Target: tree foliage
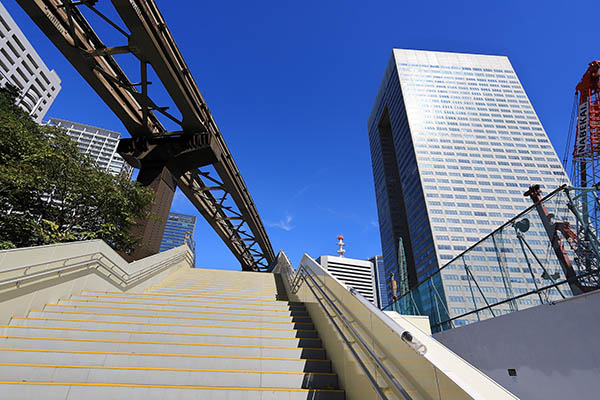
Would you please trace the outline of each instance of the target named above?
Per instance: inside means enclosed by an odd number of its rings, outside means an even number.
[[[136,240],[129,232],[136,222],[146,217],[148,206],[153,198],[153,192],[123,176],[115,177],[99,170],[89,158],[78,151],[76,144],[61,128],[37,125],[28,114],[15,105],[15,94],[13,90],[0,89],[0,248],[21,247],[90,239],[102,239],[115,249],[127,252],[136,244]]]

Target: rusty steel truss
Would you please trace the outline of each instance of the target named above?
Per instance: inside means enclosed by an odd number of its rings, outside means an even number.
[[[123,123],[132,138],[121,140],[118,151],[131,164],[140,170],[138,180],[153,187],[159,196],[152,210],[159,218],[148,223],[141,234],[146,242],[160,240],[176,186],[180,188],[234,254],[244,270],[265,271],[275,258],[269,239],[241,174],[154,0],[110,0],[121,21],[115,21],[96,7],[97,0],[18,0],[19,4]],[[153,70],[179,112],[180,117],[155,103],[149,95],[149,66]],[[124,41],[110,47],[102,41],[82,12],[83,8],[97,20],[105,22],[113,28]],[[139,82],[132,81],[113,56],[118,54],[132,54],[139,62]],[[180,128],[170,132],[161,121],[168,119]],[[149,248],[147,252],[151,253],[158,249]]]

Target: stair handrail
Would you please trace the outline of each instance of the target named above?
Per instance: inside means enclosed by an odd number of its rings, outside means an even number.
[[[24,272],[22,276],[5,279],[0,279],[0,288],[8,285],[15,284],[18,288],[23,282],[55,274],[60,274],[69,270],[88,269],[92,268],[99,272],[104,274],[107,278],[114,277],[119,281],[118,284],[122,287],[126,287],[138,280],[150,275],[153,275],[156,271],[172,265],[188,257],[190,253],[189,245],[187,251],[182,251],[168,258],[159,261],[135,272],[129,273],[116,263],[104,255],[101,251],[97,251],[89,253],[42,262],[20,266],[0,271],[0,275],[3,274],[23,270]],[[29,269],[49,264],[59,263],[84,258],[84,260],[70,264],[30,274],[26,273]]]
[[[412,400],[412,398],[400,383],[368,344],[359,332],[357,331],[331,298],[317,283],[311,274],[310,269],[305,266],[302,261],[295,273],[289,260],[282,251],[278,256],[284,255],[285,259],[283,263],[278,263],[272,270],[279,273],[282,268],[286,268],[290,270],[286,275],[293,293],[296,293],[299,288],[303,280],[317,300],[317,301],[363,371],[373,387],[373,388],[383,400],[389,399],[383,392],[375,377],[367,367],[337,323],[307,280],[309,279],[336,314],[337,318],[343,322],[345,326],[351,333],[355,340],[367,353],[369,357],[382,372],[393,388],[406,400]],[[405,330],[400,333],[403,340],[414,348],[420,348],[417,352],[422,355],[425,350],[424,346],[415,340],[409,331]],[[355,290],[349,291],[362,302],[367,303],[372,307],[374,307]],[[398,331],[398,328],[388,323],[391,328]],[[381,311],[377,310],[385,317],[384,320],[388,318]],[[328,271],[324,270],[325,274],[329,275],[333,278]],[[409,341],[416,344],[411,345]]]

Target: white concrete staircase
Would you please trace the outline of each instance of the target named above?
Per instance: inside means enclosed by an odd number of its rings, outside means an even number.
[[[28,399],[42,397],[46,400],[63,399],[249,399],[344,399],[344,392],[338,388],[338,381],[303,303],[289,303],[283,289],[277,285],[273,274],[199,269],[185,269],[173,274],[143,292],[99,291],[86,291],[30,311],[26,317],[13,317],[8,325],[3,325],[0,340],[0,399]]]

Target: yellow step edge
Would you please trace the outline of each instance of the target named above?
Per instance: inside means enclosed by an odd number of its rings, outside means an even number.
[[[122,370],[164,371],[200,372],[233,373],[243,373],[270,374],[293,375],[316,375],[335,376],[335,373],[315,372],[303,372],[281,371],[242,370],[209,369],[189,368],[156,367],[140,367],[108,366],[86,365],[72,365],[50,364],[24,363],[12,363],[0,362],[0,366],[29,367],[36,367],[82,369],[99,369]]]
[[[257,291],[262,290],[274,290],[277,288],[277,284],[261,285],[257,285],[249,286],[249,284],[252,285],[252,284],[245,281],[237,283],[220,284],[215,282],[204,283],[183,281],[176,281],[166,282],[165,281],[156,283],[152,287],[166,286],[189,287],[197,288],[214,287],[225,288],[229,287],[234,288]]]
[[[200,293],[222,293],[225,291],[220,288],[193,288],[193,289],[181,287],[153,287],[144,291],[143,293],[147,293],[149,291],[182,291]],[[275,291],[270,292],[264,291],[249,291],[245,290],[241,293],[233,292],[240,295],[249,296],[254,296],[258,295],[266,297],[273,296],[280,296],[284,295]],[[123,293],[128,293],[127,291]]]
[[[262,314],[236,313],[232,313],[213,311],[200,311],[178,310],[169,310],[145,308],[129,307],[118,307],[98,306],[55,304],[50,303],[45,306],[60,307],[92,308],[106,309],[125,310],[148,311],[168,312],[177,313],[186,313],[209,314],[234,315],[249,316],[283,317],[282,315]],[[50,312],[70,312],[68,311],[39,310],[35,311]],[[293,318],[297,318],[310,319],[310,316],[293,316]],[[168,317],[179,318],[197,318],[195,317],[190,317],[168,316]],[[134,316],[140,314],[124,314]],[[167,317],[165,316],[157,315],[157,317]],[[253,309],[243,309],[246,310],[255,310]],[[292,316],[288,317],[292,319]]]
[[[102,299],[107,298],[120,298],[142,300],[155,300],[147,297],[125,296],[115,296],[93,295],[72,295],[71,299],[78,297],[90,298],[90,297]],[[178,301],[187,303],[191,302],[198,303],[221,304],[240,304],[239,301],[232,302],[228,301],[218,301],[190,300],[175,300]],[[280,308],[295,307],[300,307],[304,308],[304,306],[282,304],[282,305],[273,304],[273,305],[257,302],[253,302],[245,302],[245,304],[259,306],[257,305],[264,305],[270,307]],[[161,303],[165,305],[171,305],[168,303]],[[180,296],[183,297],[189,297],[187,296]]]
[[[229,282],[221,283],[212,281],[210,282],[190,281],[186,280],[176,280],[178,281],[162,282],[157,282],[152,286],[167,285],[179,285],[201,287],[212,287],[242,289],[254,290],[263,289],[267,289],[269,290],[278,288],[275,283],[267,284],[257,284],[243,280],[234,282]]]
[[[172,289],[166,290],[150,290],[136,296],[168,296],[173,297],[196,298],[212,298],[229,299],[245,301],[248,300],[254,301],[275,302],[277,301],[282,302],[288,302],[287,297],[283,297],[279,295],[266,295],[262,294],[258,295],[249,294],[244,296],[240,296],[232,294],[217,290],[213,291],[201,291],[203,292],[196,291],[192,292],[192,291]]]
[[[12,317],[12,320],[22,320],[45,321],[54,321],[75,322],[100,323],[130,325],[166,326],[210,328],[219,329],[239,329],[258,330],[281,331],[316,332],[316,330],[303,330],[297,329],[275,328],[252,327],[236,326],[201,325],[191,324],[179,324],[157,323],[142,322],[122,321],[96,320],[75,319],[57,318],[27,317]]]
[[[88,312],[67,311],[49,310],[30,310],[30,312],[56,313],[71,314],[99,315],[112,316],[136,317],[147,318],[157,318],[180,319],[185,319],[200,320],[213,321],[252,322],[268,323],[279,324],[281,323],[286,324],[308,324],[312,325],[312,322],[302,322],[280,321],[247,320],[237,319],[206,318],[198,317],[165,316],[155,315],[128,314],[110,313]],[[251,315],[250,313],[245,315]]]
[[[292,361],[302,362],[306,361],[317,362],[330,362],[330,360],[309,359],[295,358],[271,357],[238,356],[206,355],[183,354],[169,353],[151,353],[129,352],[96,351],[71,350],[50,349],[0,348],[0,351],[36,352],[45,353],[56,353],[79,354],[115,355],[140,356],[150,356],[173,357],[196,358],[236,359],[263,360]]]
[[[241,300],[251,299],[263,301],[273,301],[288,302],[288,300],[279,300],[275,297],[283,297],[275,293],[271,294],[261,294],[262,298],[255,294],[246,294],[239,296],[239,293],[232,292],[228,293],[216,290],[211,292],[185,289],[149,289],[136,295],[147,295],[160,296],[158,295],[177,297],[197,297],[202,298],[206,297],[210,298],[243,299]],[[128,292],[123,294],[130,294]],[[179,295],[176,293],[182,293]],[[238,296],[236,297],[230,297],[232,296]]]
[[[219,284],[213,282],[209,283],[181,282],[164,282],[156,283],[150,287],[179,287],[202,288],[209,288],[232,289],[238,290],[259,291],[268,291],[277,290],[277,285],[273,284],[269,285],[254,285],[250,282],[244,282],[237,283]]]
[[[219,288],[224,289],[228,288],[235,289],[241,289],[245,291],[264,291],[264,292],[277,290],[277,285],[274,284],[270,285],[252,285],[252,283],[245,282],[241,282],[238,284],[233,284],[233,283],[225,285],[213,283],[203,283],[181,282],[161,282],[153,285],[150,287],[171,287],[190,288],[194,289],[205,288]]]
[[[156,284],[149,287],[150,288],[177,288],[195,290],[213,289],[226,290],[246,292],[254,292],[273,293],[277,293],[277,288],[275,285],[267,287],[266,286],[256,287],[252,287],[247,284],[241,285],[201,285],[182,283],[184,284],[169,283],[167,284]]]
[[[279,337],[245,335],[212,334],[206,334],[182,332],[165,332],[143,331],[118,330],[106,329],[81,328],[61,327],[30,326],[8,325],[0,325],[0,328],[36,329],[45,330],[62,330],[75,331],[98,332],[127,333],[140,334],[163,335],[195,336],[206,337],[220,337],[243,338],[265,339],[284,340],[294,339],[303,340],[321,340],[318,338],[301,338]]]
[[[237,387],[221,387],[199,386],[177,385],[138,384],[95,383],[65,382],[57,382],[5,381],[0,381],[0,384],[29,385],[33,385],[68,386],[107,387],[129,387],[152,388],[162,388],[185,389],[208,390],[225,390],[248,391],[270,391],[285,392],[287,391],[312,393],[312,392],[335,393],[342,393],[345,391],[338,389],[309,389],[287,388],[269,388]]]
[[[224,306],[194,305],[177,304],[146,302],[129,302],[125,301],[103,300],[98,300],[65,298],[61,298],[60,301],[74,301],[90,303],[99,303],[122,304],[132,304],[151,305],[168,306],[173,307],[180,306],[198,308],[210,308],[229,309],[233,309],[252,310],[256,311],[260,310],[277,312],[278,311],[285,312],[300,311],[298,310],[284,310],[283,307],[279,307],[279,311],[277,308],[248,308],[234,307]],[[238,303],[228,303],[218,302],[218,304],[240,304]],[[190,312],[194,312],[191,309]],[[213,304],[210,302],[206,302],[209,303]],[[308,313],[305,311],[301,311],[304,312]]]
[[[76,294],[72,295],[75,296],[100,297],[105,298],[137,298],[142,299],[146,297],[136,297],[141,296],[167,297],[171,298],[175,297],[180,298],[187,298],[191,297],[198,298],[214,299],[233,300],[241,300],[245,301],[250,300],[257,303],[263,302],[268,303],[288,303],[288,301],[284,300],[257,299],[249,298],[220,297],[216,296],[196,296],[186,295],[168,294],[131,292],[127,293],[121,293],[120,292],[121,296],[98,295],[96,294],[92,295]],[[200,300],[186,300],[188,301],[199,302],[203,302]],[[102,292],[105,293],[110,293],[119,294],[118,292]],[[90,293],[90,291],[82,291],[86,293]]]
[[[168,345],[194,346],[205,347],[217,347],[240,348],[270,349],[303,350],[316,350],[321,351],[325,348],[317,348],[285,346],[268,346],[246,345],[224,344],[209,344],[199,343],[177,342],[149,341],[133,341],[125,340],[103,339],[66,338],[44,337],[14,336],[8,335],[0,336],[0,338],[8,339],[33,340],[56,341],[85,342],[98,343],[111,343],[134,344]]]

